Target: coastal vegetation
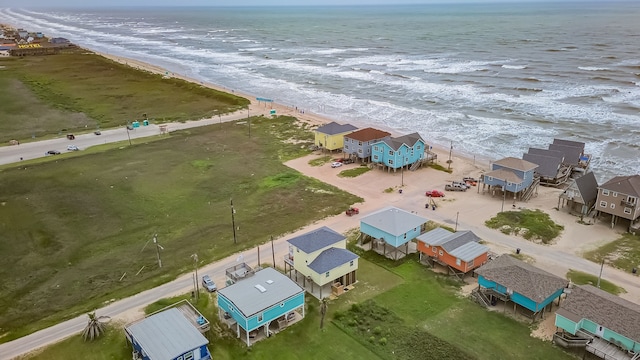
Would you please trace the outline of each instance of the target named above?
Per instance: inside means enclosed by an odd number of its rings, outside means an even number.
[[[349,177],[351,178],[356,177],[365,173],[372,169],[365,165],[361,165],[361,166],[354,168],[341,171],[338,175],[340,177]]]
[[[598,277],[592,274],[582,272],[575,270],[570,269],[566,274],[566,278],[570,280],[577,285],[583,285],[587,284],[589,285],[598,286]],[[624,288],[620,287],[609,281],[600,278],[599,288],[614,295],[618,295],[627,292]]]
[[[164,78],[160,75],[135,69],[79,48],[73,52],[49,56],[11,57],[0,60],[3,68],[0,72],[0,103],[4,104],[0,117],[0,143],[5,143],[14,138],[23,142],[55,136],[66,131],[73,132],[93,131],[98,128],[118,127],[137,120],[142,120],[145,113],[154,123],[194,120],[235,111],[247,107],[249,103],[247,99],[208,88],[201,85],[175,78]]]
[[[177,132],[144,140],[96,152],[82,151],[84,156],[43,158],[41,163],[18,164],[1,170],[3,184],[0,188],[0,217],[4,241],[0,245],[4,260],[0,268],[0,278],[5,279],[0,290],[0,341],[4,342],[103,306],[106,302],[131,295],[169,281],[192,268],[191,254],[197,253],[202,263],[208,263],[263,242],[271,236],[277,237],[318,219],[337,214],[362,199],[294,171],[283,165],[281,161],[308,153],[306,142],[283,142],[281,138],[303,132],[292,117],[265,118],[251,118],[251,138],[248,137],[248,124],[227,123]],[[158,267],[156,249],[151,242],[156,234],[161,246],[162,268]],[[237,230],[234,238],[230,215],[230,199],[233,200]]]
[[[619,238],[596,249],[585,253],[583,257],[594,262],[599,263],[604,260],[606,264],[631,273],[635,267],[637,274],[640,270],[640,235],[626,233]]]
[[[560,234],[564,227],[552,221],[549,215],[540,210],[535,210],[523,209],[519,211],[507,211],[498,213],[496,216],[486,221],[485,224],[488,228],[497,229],[506,234],[510,234],[519,235],[528,240],[538,240],[545,244],[549,244]]]
[[[428,166],[431,168],[441,171],[449,173],[453,173],[453,169],[445,167],[436,163],[430,163]]]
[[[331,162],[331,156],[327,155],[326,155],[310,160],[309,160],[308,164],[311,166],[318,167],[316,166],[321,166],[330,162]]]

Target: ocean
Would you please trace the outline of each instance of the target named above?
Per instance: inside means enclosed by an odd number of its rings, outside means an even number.
[[[172,72],[275,101],[344,123],[393,129],[401,133],[418,131],[428,142],[466,156],[493,161],[506,156],[520,157],[531,147],[546,148],[554,137],[586,142],[586,152],[592,154],[592,169],[601,183],[614,176],[640,174],[640,2],[605,2],[521,3],[344,7],[215,7],[56,9],[42,10],[0,9],[0,21],[55,37],[64,37],[85,48],[157,64]]]

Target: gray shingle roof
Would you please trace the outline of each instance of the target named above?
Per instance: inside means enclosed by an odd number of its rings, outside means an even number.
[[[416,132],[398,137],[394,137],[381,140],[389,145],[392,149],[397,150],[404,144],[411,148],[416,144],[418,140],[422,140],[422,142],[426,144],[425,140],[419,135],[420,134]]]
[[[325,273],[335,268],[345,264],[359,257],[355,254],[348,250],[339,248],[330,248],[320,253],[308,266],[310,269],[319,274]]]
[[[567,286],[568,281],[534,266],[530,265],[507,254],[504,254],[475,270],[476,273],[491,281],[504,286],[527,297],[539,303],[546,299],[558,290]]]
[[[302,251],[308,254],[334,244],[340,241],[345,240],[344,236],[325,226],[320,228],[287,240],[290,244],[296,247]]]
[[[523,171],[524,172],[532,170],[538,167],[538,165],[525,160],[512,157],[507,157],[494,162],[496,164],[506,168]]]
[[[532,154],[546,156],[560,158],[562,162],[564,159],[564,153],[560,151],[556,151],[547,149],[531,148],[529,148],[528,151],[529,154]]]
[[[350,124],[339,124],[335,122],[331,122],[317,128],[316,131],[322,133],[330,135],[334,135],[338,134],[345,133],[356,130],[358,128]]]
[[[575,179],[575,183],[580,193],[582,198],[585,202],[585,204],[588,204],[596,199],[598,190],[598,184],[595,176],[593,172],[589,172],[580,177]]]
[[[523,155],[523,159],[530,162],[538,165],[536,172],[542,176],[547,178],[551,178],[555,179],[558,175],[558,171],[560,167],[562,162],[561,158],[540,155],[538,154],[533,154],[525,153]]]
[[[585,143],[583,142],[574,141],[561,139],[554,138],[553,143],[554,144],[568,146],[576,147],[581,149],[581,151],[584,151]]]
[[[471,260],[489,251],[487,247],[478,243],[481,240],[471,231],[460,231],[454,233],[442,228],[437,228],[415,238],[429,246],[440,246],[449,254],[466,262]]]
[[[223,296],[235,305],[236,308],[247,318],[272,306],[280,303],[300,293],[305,291],[293,281],[273,268],[266,268],[256,272],[253,276],[226,287],[218,290],[218,294]],[[260,285],[267,290],[262,293],[255,285]],[[271,283],[266,282],[271,279]]]
[[[386,207],[360,219],[362,224],[364,223],[390,234],[394,236],[399,236],[414,228],[420,227],[429,220],[427,219],[395,207]]]
[[[613,331],[637,342],[640,342],[640,305],[631,302],[614,295],[610,294],[591,285],[583,285],[581,286],[575,286],[557,311],[557,314],[577,322],[584,318],[596,323]]]
[[[631,176],[617,176],[606,182],[599,187],[601,188],[620,193],[637,197],[640,197],[640,175],[633,175]]]
[[[171,360],[186,352],[201,347],[209,342],[182,314],[177,308],[171,308],[134,323],[125,327],[126,331],[132,335],[152,360]]]
[[[484,177],[490,177],[508,182],[515,183],[519,184],[523,182],[523,179],[517,175],[511,170],[505,169],[499,169],[497,170],[491,171],[484,174]]]
[[[576,165],[579,163],[581,155],[582,155],[583,151],[581,148],[577,147],[564,145],[555,144],[551,144],[547,147],[551,150],[559,151],[564,153],[564,164]]]

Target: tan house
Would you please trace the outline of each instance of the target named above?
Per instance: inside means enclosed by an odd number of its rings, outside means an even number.
[[[630,229],[635,226],[640,218],[640,175],[633,175],[631,176],[616,176],[599,187],[596,202],[596,208],[598,215],[607,214],[611,215],[611,227],[613,228],[617,222],[619,217],[630,221]]]
[[[346,287],[353,285],[357,280],[356,274],[358,267],[358,256],[346,249],[346,238],[342,235],[327,227],[323,227],[288,240],[290,245],[288,254],[285,258],[285,273],[296,281],[312,295],[321,299],[332,294],[340,295]]]

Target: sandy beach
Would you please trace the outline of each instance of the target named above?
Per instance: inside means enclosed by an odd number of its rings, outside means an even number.
[[[360,206],[362,214],[390,205],[422,214],[428,218],[442,219],[450,225],[458,218],[458,223],[472,230],[483,229],[489,232],[500,233],[484,227],[484,222],[502,210],[525,208],[541,210],[549,214],[556,223],[563,225],[565,229],[552,245],[534,245],[541,248],[557,249],[558,253],[569,253],[579,257],[585,252],[619,238],[623,228],[611,229],[608,223],[596,221],[594,225],[579,225],[577,217],[568,213],[565,209],[555,210],[558,204],[558,197],[562,190],[539,186],[537,195],[527,202],[519,202],[508,198],[503,201],[501,197],[482,192],[482,188],[474,187],[465,192],[447,192],[445,198],[436,200],[438,207],[436,211],[425,209],[426,198],[424,194],[426,190],[437,189],[442,190],[446,183],[469,176],[477,178],[490,169],[490,159],[470,158],[457,153],[454,148],[451,152],[451,173],[424,168],[414,172],[410,171],[391,173],[375,169],[355,178],[341,178],[336,175],[344,169],[358,166],[358,164],[347,165],[337,169],[330,168],[328,164],[318,167],[309,166],[308,161],[324,154],[317,152],[309,156],[289,161],[287,165],[307,175],[331,184],[366,199]],[[190,78],[141,61],[100,53],[105,57],[141,70],[194,82],[220,91],[229,92],[245,97],[251,101],[249,111],[251,115],[269,115],[270,110],[275,109],[277,114],[295,116],[301,121],[317,126],[333,121],[341,123],[340,118],[328,119],[304,110],[304,106],[293,108],[277,103],[258,102],[255,96]],[[563,277],[570,267],[561,261],[556,261],[532,254],[527,254],[533,256],[537,265]],[[512,252],[523,239],[515,238],[513,247],[493,242],[491,238],[483,237],[495,253]],[[616,282],[613,276],[627,279],[626,284],[635,283],[633,276],[612,268],[605,267],[603,278]],[[446,167],[450,154],[449,149],[434,146],[432,150],[438,155],[438,163]],[[640,302],[640,286],[631,287],[621,284],[628,292],[622,296],[635,302]],[[403,189],[402,195],[397,191],[385,193],[388,188]],[[395,136],[403,135],[389,129],[382,129]],[[369,125],[352,123],[361,128]],[[335,157],[340,157],[342,153],[334,153]],[[428,143],[434,139],[424,138]]]

